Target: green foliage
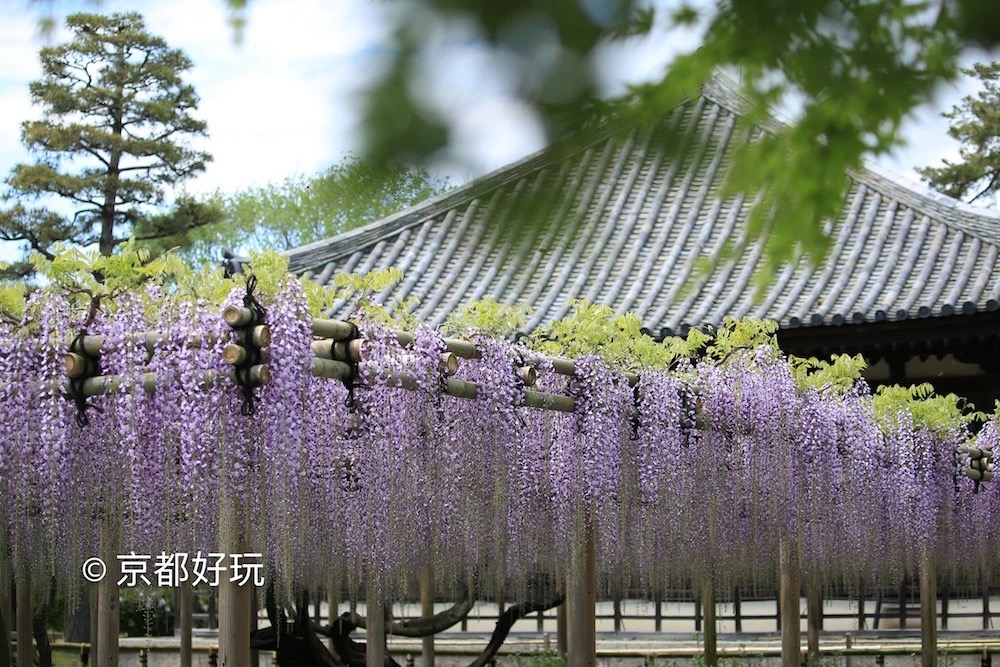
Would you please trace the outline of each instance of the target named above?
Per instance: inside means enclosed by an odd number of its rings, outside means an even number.
[[[573,311],[565,317],[539,330],[531,339],[531,345],[542,353],[552,356],[576,357],[591,354],[597,354],[626,371],[643,368],[663,368],[672,362],[671,349],[658,343],[652,338],[642,333],[641,320],[634,314],[616,315],[612,309],[606,305],[592,304],[585,300],[573,300],[571,304]]]
[[[509,305],[498,303],[492,296],[461,306],[456,311],[450,314],[445,325],[445,330],[453,335],[468,334],[479,334],[490,337],[510,337],[523,327],[531,310],[529,306],[521,304]]]
[[[717,331],[713,339],[706,349],[706,356],[721,362],[728,358],[738,350],[747,349],[753,349],[761,346],[770,347],[774,355],[780,354],[775,335],[778,329],[777,321],[752,318],[738,319],[726,316],[723,327]]]
[[[896,385],[879,387],[873,399],[873,406],[877,416],[882,424],[891,424],[901,411],[907,411],[912,415],[915,422],[930,428],[943,431],[966,425],[976,420],[985,421],[985,414],[970,409],[965,400],[951,393],[943,396],[935,394],[932,384],[923,383],[908,387]]]
[[[221,268],[204,265],[194,269],[176,253],[168,252],[156,255],[134,241],[127,241],[110,257],[95,251],[57,244],[52,260],[36,252],[32,257],[33,265],[45,286],[41,288],[65,295],[84,327],[101,311],[113,311],[117,306],[117,300],[125,293],[136,295],[150,311],[176,307],[180,303],[193,301],[222,303],[233,290],[245,285],[245,276],[226,277]],[[252,275],[256,276],[259,293],[274,295],[289,276],[287,257],[273,250],[252,254]],[[0,318],[12,322],[18,322],[25,311],[28,288],[24,282],[16,283],[0,283]],[[330,305],[335,295],[334,290],[302,278],[301,283],[312,315],[318,316]],[[155,298],[149,296],[144,287],[153,284],[162,288]]]
[[[834,355],[830,361],[820,360],[814,357],[810,358],[789,357],[799,387],[803,389],[810,388],[822,391],[832,391],[838,393],[842,393],[855,385],[862,377],[862,372],[867,366],[865,359],[860,355]]]
[[[16,165],[6,181],[7,189],[1,196],[8,207],[0,212],[0,239],[21,242],[29,250],[53,259],[55,243],[66,242],[96,247],[106,256],[132,235],[141,241],[181,235],[189,228],[213,221],[218,213],[189,199],[181,199],[172,214],[159,211],[167,199],[167,189],[203,171],[210,156],[187,147],[189,139],[205,134],[205,124],[192,116],[199,102],[193,88],[182,81],[181,74],[192,66],[182,51],[169,48],[162,39],[146,32],[141,16],[134,14],[73,14],[65,21],[73,37],[66,43],[41,48],[42,77],[29,85],[32,101],[42,112],[42,118],[22,124],[22,142],[38,159],[35,163]],[[7,275],[25,276],[31,273],[31,266],[23,260],[8,268]],[[61,198],[65,204],[58,209],[48,207],[48,199]]]
[[[218,261],[223,247],[245,251],[270,249],[286,250],[329,237],[385,217],[437,194],[446,188],[448,182],[433,180],[427,171],[398,165],[381,168],[354,157],[347,157],[344,161],[314,176],[288,178],[282,183],[250,188],[233,194],[216,193],[210,203],[220,211],[220,219],[192,233],[193,246],[183,253],[197,261]]]
[[[403,274],[401,270],[391,267],[386,269],[375,269],[363,275],[355,274],[339,274],[335,277],[333,285],[340,290],[342,298],[355,297],[356,310],[363,311],[372,307],[370,300],[372,295],[387,289],[393,286],[402,280]]]
[[[989,64],[977,64],[962,73],[980,80],[983,87],[976,96],[966,96],[961,103],[943,116],[950,120],[949,135],[963,144],[960,150],[961,161],[953,163],[943,159],[942,167],[929,167],[919,170],[924,180],[932,187],[952,197],[965,200],[971,203],[983,197],[995,196],[1000,189],[1000,81],[1000,61]]]

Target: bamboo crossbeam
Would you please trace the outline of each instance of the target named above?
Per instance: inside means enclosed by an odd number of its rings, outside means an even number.
[[[162,382],[156,373],[148,372],[139,376],[107,375],[97,376],[86,379],[82,384],[81,391],[84,397],[89,397],[120,392],[129,391],[139,384],[146,393],[153,393]],[[215,371],[203,370],[198,378],[199,383],[203,386],[211,385],[219,379]],[[72,389],[68,381],[64,387],[66,394],[72,394]]]
[[[345,362],[356,363],[362,361],[363,356],[364,340],[358,338],[350,339],[332,336],[324,336],[325,340],[315,341],[314,352],[325,347],[333,350],[333,357]],[[448,351],[459,357],[469,359],[479,359],[481,355],[472,342],[453,338],[444,338],[443,341]],[[556,373],[572,377],[575,373],[575,364],[573,360],[560,357],[547,358]],[[397,341],[404,346],[413,342],[414,338],[411,333],[400,331],[393,331]],[[524,359],[526,364],[537,367],[542,364],[542,356],[528,353]],[[324,327],[331,325],[329,331],[334,331],[332,324],[339,322],[334,320],[313,320],[313,334],[317,335],[316,321],[322,322]],[[638,375],[627,371],[625,375],[630,387],[638,383]],[[345,327],[350,327],[350,323],[342,322]],[[347,330],[337,330],[343,334]]]
[[[345,349],[345,343],[328,339],[314,340],[311,344],[311,350],[314,357],[329,360],[335,360],[349,365],[357,362],[349,362]],[[454,375],[457,371],[459,366],[458,356],[451,352],[445,352],[440,354],[439,370],[446,376]]]
[[[357,331],[356,327],[346,321],[316,318],[313,318],[311,321],[312,334],[317,337],[328,338],[335,340],[347,340],[357,335]]]
[[[525,390],[524,405],[528,407],[566,412],[572,412],[575,408],[575,400],[569,396],[529,390]],[[311,359],[311,372],[313,376],[334,379],[345,379],[351,376],[351,366],[345,362],[317,357]],[[444,393],[454,397],[472,399],[478,396],[478,386],[472,382],[448,377],[444,387]],[[404,373],[393,375],[390,384],[409,390],[418,389],[419,385],[413,377]]]
[[[149,354],[153,354],[156,347],[171,339],[160,332],[142,332],[125,336],[125,343],[141,343],[146,349]],[[82,352],[91,355],[97,355],[106,350],[104,335],[88,335],[83,337],[81,342]],[[196,335],[186,338],[185,343],[188,348],[198,348],[218,342],[215,337]],[[78,348],[72,352],[81,352]],[[67,343],[67,348],[71,344]]]

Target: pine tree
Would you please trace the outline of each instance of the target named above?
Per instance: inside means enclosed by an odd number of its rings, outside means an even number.
[[[961,161],[953,163],[943,159],[942,167],[929,167],[919,170],[924,180],[932,187],[952,197],[965,200],[971,203],[997,193],[1000,189],[1000,81],[1000,61],[989,64],[977,64],[963,72],[980,80],[984,88],[975,96],[966,96],[961,103],[943,116],[950,120],[949,135],[963,144],[960,150]]]
[[[149,34],[140,15],[132,13],[107,16],[79,13],[66,18],[72,37],[68,42],[41,49],[42,78],[30,84],[31,101],[42,110],[42,117],[22,124],[22,142],[38,160],[15,166],[6,181],[7,189],[2,196],[8,208],[0,211],[0,239],[22,242],[26,255],[34,250],[51,259],[54,243],[65,242],[97,247],[106,256],[131,236],[144,240],[182,237],[187,230],[218,219],[218,210],[182,196],[164,211],[172,187],[202,172],[211,156],[190,146],[190,140],[206,134],[206,124],[193,116],[199,101],[194,89],[181,78],[193,64],[182,51],[170,48],[162,38]],[[29,276],[31,265],[23,260],[5,270],[8,276]]]

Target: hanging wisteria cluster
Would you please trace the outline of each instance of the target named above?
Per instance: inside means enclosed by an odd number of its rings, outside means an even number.
[[[723,357],[683,358],[672,365],[627,375],[596,354],[575,358],[572,375],[558,374],[545,356],[498,338],[470,337],[478,356],[462,360],[454,379],[476,384],[474,398],[447,394],[446,344],[437,332],[421,326],[402,345],[396,334],[378,323],[358,322],[361,359],[343,379],[313,376],[313,334],[301,284],[289,277],[272,294],[259,296],[270,328],[269,383],[255,389],[251,415],[221,355],[234,333],[219,317],[222,305],[240,305],[241,289],[223,304],[191,299],[162,308],[164,286],[124,295],[90,322],[86,334],[101,337],[100,375],[117,377],[117,387],[82,401],[67,400],[62,356],[83,325],[54,290],[34,294],[22,322],[0,323],[0,405],[5,433],[0,440],[0,526],[14,562],[30,563],[35,577],[57,576],[68,587],[78,586],[81,564],[99,551],[103,531],[113,532],[119,553],[208,553],[227,547],[262,553],[267,578],[286,597],[298,587],[375,584],[386,597],[412,592],[420,570],[429,565],[440,588],[474,586],[486,591],[560,580],[586,532],[594,534],[601,587],[652,592],[711,581],[719,587],[774,584],[780,543],[796,545],[803,575],[812,581],[858,584],[899,580],[932,553],[942,574],[976,578],[997,564],[1000,520],[997,484],[976,485],[964,473],[968,445],[995,450],[1000,438],[995,420],[973,435],[961,419],[935,425],[901,404],[879,405],[862,381],[820,386],[804,383],[791,362],[768,343],[735,348]],[[538,373],[533,391],[573,398],[573,412],[525,405],[527,359]],[[140,332],[159,334],[150,346]]]

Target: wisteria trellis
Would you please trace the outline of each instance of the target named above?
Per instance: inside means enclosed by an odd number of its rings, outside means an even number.
[[[267,302],[272,382],[258,389],[259,409],[251,416],[241,415],[239,389],[227,380],[221,352],[230,335],[214,303],[191,303],[175,308],[149,308],[149,299],[127,296],[99,315],[88,333],[103,336],[102,372],[129,377],[155,372],[159,382],[153,394],[136,387],[89,399],[88,426],[77,426],[75,405],[63,395],[62,356],[76,326],[64,302],[46,290],[33,296],[31,321],[0,325],[0,407],[6,434],[0,440],[0,515],[14,562],[30,562],[35,577],[54,575],[70,589],[78,585],[81,562],[96,553],[101,524],[119,532],[121,550],[141,553],[214,551],[220,543],[220,504],[239,498],[242,524],[236,527],[251,550],[263,552],[267,575],[283,594],[340,580],[353,588],[374,580],[387,597],[411,591],[422,567],[429,562],[441,587],[467,582],[516,590],[562,573],[585,521],[595,530],[600,587],[652,592],[712,580],[720,591],[738,584],[773,584],[780,540],[799,544],[803,575],[819,582],[889,582],[915,570],[928,550],[936,553],[939,574],[973,578],[995,567],[1000,543],[997,485],[987,484],[975,495],[956,448],[977,440],[979,447],[994,448],[999,426],[990,420],[975,437],[961,423],[934,429],[902,409],[877,417],[866,385],[805,389],[796,383],[789,361],[768,345],[737,351],[722,362],[686,361],[671,371],[642,370],[635,385],[596,355],[576,359],[574,377],[555,374],[544,358],[538,360],[540,390],[574,397],[574,413],[525,407],[518,369],[528,351],[501,339],[475,338],[480,357],[463,361],[457,377],[476,383],[479,396],[471,400],[444,395],[439,359],[445,344],[437,332],[421,327],[405,348],[383,327],[361,325],[365,356],[352,386],[310,375],[310,323],[299,284],[289,277]],[[130,333],[160,331],[164,338],[152,355]],[[398,387],[402,371],[415,380],[415,390]],[[206,369],[223,380],[206,383]]]

